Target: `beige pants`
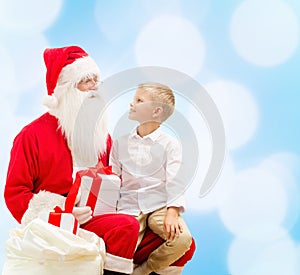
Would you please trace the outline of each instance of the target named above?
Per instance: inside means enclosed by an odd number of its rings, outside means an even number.
[[[166,241],[150,254],[148,258],[147,264],[153,271],[157,271],[167,267],[178,259],[185,254],[186,251],[188,251],[192,242],[192,237],[186,224],[181,216],[178,217],[179,221],[183,228],[183,232],[177,237],[172,241],[167,241],[164,232],[164,222],[166,215],[167,208],[163,208],[148,214],[141,214],[136,218],[139,222],[140,226],[140,230],[139,234],[138,245],[140,243],[143,237],[145,230],[147,226],[155,233],[159,236]]]

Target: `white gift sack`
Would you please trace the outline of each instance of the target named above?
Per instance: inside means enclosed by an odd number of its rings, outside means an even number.
[[[93,233],[79,228],[78,236],[76,235],[39,219],[35,219],[25,227],[15,228],[11,230],[10,237],[7,241],[5,246],[6,252],[6,259],[3,270],[2,275],[66,275],[70,274],[87,275],[96,275],[103,274],[103,270],[105,258],[105,245],[103,240]]]

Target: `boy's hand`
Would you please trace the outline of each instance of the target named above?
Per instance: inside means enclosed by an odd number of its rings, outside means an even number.
[[[183,229],[181,224],[179,223],[178,218],[179,208],[177,207],[169,207],[167,210],[166,216],[164,222],[164,230],[166,238],[166,240],[170,241],[174,240],[174,238],[179,236],[179,234],[183,232]]]

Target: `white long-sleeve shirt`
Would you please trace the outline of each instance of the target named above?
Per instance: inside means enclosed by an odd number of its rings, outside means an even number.
[[[168,207],[173,206],[180,207],[180,211],[185,211],[185,202],[184,193],[188,183],[184,182],[183,171],[181,144],[174,138],[158,129],[142,138],[135,131],[116,140],[113,144],[110,160],[110,165],[112,165],[113,171],[120,176],[122,180],[120,192],[120,199],[118,203],[118,212],[138,216],[141,212],[146,214],[154,211],[162,207]]]

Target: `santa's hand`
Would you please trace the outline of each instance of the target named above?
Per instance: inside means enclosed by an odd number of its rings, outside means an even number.
[[[92,211],[90,207],[88,206],[81,207],[77,207],[75,206],[72,213],[77,220],[78,220],[79,224],[83,224],[90,220],[92,217]]]

